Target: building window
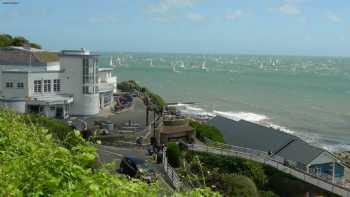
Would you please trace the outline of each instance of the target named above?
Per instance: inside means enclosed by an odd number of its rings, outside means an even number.
[[[93,59],[84,58],[83,60],[82,58],[83,73],[82,77],[83,83],[83,88],[82,86],[83,94],[91,94],[95,93],[96,89],[94,85],[97,79],[96,71],[95,70],[95,65],[94,61],[91,60]]]
[[[61,90],[61,83],[60,79],[55,79],[53,84],[54,88],[54,92],[60,92]]]
[[[34,80],[34,92],[36,93],[41,92],[42,84],[41,80]]]
[[[6,88],[13,88],[13,83],[11,82],[6,82]]]
[[[19,82],[18,84],[17,82],[17,88],[22,89],[24,88],[24,83],[23,82]]]
[[[44,92],[51,92],[51,80],[44,80]]]

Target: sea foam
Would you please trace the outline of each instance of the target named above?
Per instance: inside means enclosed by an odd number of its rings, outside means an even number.
[[[249,112],[240,111],[236,112],[232,111],[220,111],[216,110],[209,112],[202,108],[188,104],[178,103],[180,104],[173,105],[182,115],[186,115],[195,118],[201,118],[206,117],[210,118],[214,117],[218,115],[230,119],[237,121],[242,120],[255,123],[261,125],[268,127],[299,137],[309,143],[313,145],[324,149],[331,152],[340,152],[350,150],[350,144],[344,144],[339,142],[329,143],[326,142],[326,138],[318,134],[313,133],[309,133],[298,131],[292,130],[286,127],[277,124],[273,122],[271,118],[266,115]]]

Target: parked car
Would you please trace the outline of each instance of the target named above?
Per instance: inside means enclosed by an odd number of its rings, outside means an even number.
[[[149,183],[155,181],[156,177],[154,172],[153,170],[144,159],[133,156],[125,156],[121,161],[120,165],[119,172],[130,176],[131,177],[140,179],[148,182]]]

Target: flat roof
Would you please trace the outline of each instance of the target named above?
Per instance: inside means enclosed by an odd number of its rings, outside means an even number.
[[[191,132],[195,130],[191,127],[187,125],[182,125],[180,126],[163,126],[161,130],[161,133],[168,134],[180,133],[187,132]]]
[[[294,136],[278,130],[242,120],[237,121],[226,118],[220,116],[216,116],[216,117],[208,121],[208,124],[215,127],[221,131],[227,143],[233,145],[262,151],[267,152],[271,151],[272,153],[280,156],[288,160],[299,162],[305,164],[309,163],[322,153],[326,151],[320,148],[311,145],[296,136]]]
[[[28,98],[28,103],[33,104],[64,104],[73,102],[73,97],[72,95],[62,94],[55,94],[51,95],[44,95],[32,96],[29,100]]]
[[[102,72],[105,71],[112,71],[115,69],[111,68],[104,67],[102,68],[98,68],[98,71]]]

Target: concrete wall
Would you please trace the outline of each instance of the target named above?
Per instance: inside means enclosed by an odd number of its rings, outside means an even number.
[[[99,95],[98,93],[92,94],[83,94],[83,67],[82,62],[83,56],[62,56],[60,59],[60,63],[61,69],[64,69],[64,72],[62,76],[65,84],[65,88],[64,92],[70,94],[74,94],[74,100],[71,107],[70,111],[72,115],[93,115],[98,113],[100,106]],[[88,55],[84,57],[89,57]],[[96,74],[96,69],[95,72]]]
[[[28,77],[27,73],[21,72],[3,72],[1,78],[2,94],[0,95],[7,99],[12,98],[23,98],[28,95],[28,83],[27,81]],[[11,82],[13,83],[13,87],[11,88],[6,88],[6,82]],[[21,88],[17,88],[17,83],[23,83],[25,87]]]
[[[6,101],[2,100],[4,101],[0,101],[0,106],[3,107],[11,109],[20,113],[25,113],[26,111],[26,102],[24,100],[20,101],[21,100],[16,101],[12,100],[14,101]]]
[[[28,87],[29,91],[28,96],[32,97],[34,96],[38,96],[53,95],[63,93],[65,92],[65,83],[63,78],[62,77],[63,73],[59,72],[48,72],[46,73],[29,73],[28,76]],[[61,81],[61,91],[59,92],[54,92],[53,83],[54,85],[54,79],[60,79]],[[41,92],[35,93],[34,90],[34,80],[41,80],[42,88]],[[44,80],[51,80],[51,92],[44,92]]]

